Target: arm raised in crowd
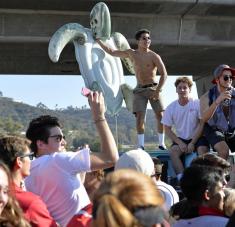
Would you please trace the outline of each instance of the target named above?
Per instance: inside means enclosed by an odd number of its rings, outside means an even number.
[[[91,92],[88,98],[89,103],[91,108],[92,116],[98,132],[100,138],[101,146],[101,151],[91,155],[91,170],[102,169],[107,168],[113,166],[118,159],[118,152],[116,144],[114,138],[106,120],[105,115],[105,110],[104,99],[102,93],[95,92]]]

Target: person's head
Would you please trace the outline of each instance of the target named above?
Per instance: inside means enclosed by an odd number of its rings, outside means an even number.
[[[217,209],[223,211],[224,190],[223,181],[223,174],[220,168],[211,167],[207,166],[194,165],[185,169],[182,177],[180,183],[182,191],[185,196],[189,201],[196,202],[200,205],[208,207]]]
[[[94,205],[93,210],[94,226],[104,227],[105,226],[119,227],[144,226],[153,226],[154,224],[161,223],[164,217],[161,207],[164,201],[160,193],[156,188],[155,184],[150,177],[133,170],[126,170],[118,170],[111,173],[103,180],[100,187],[97,191],[94,198],[93,205]]]
[[[194,165],[202,165],[214,167],[218,167],[222,169],[223,170],[224,180],[224,184],[227,184],[228,180],[229,182],[229,178],[230,166],[231,166],[229,162],[215,154],[209,153],[208,153],[201,155],[196,158],[191,162],[191,166]]]
[[[224,170],[229,170],[231,165],[230,164],[229,162],[215,154],[211,153],[206,153],[194,159],[191,163],[191,165],[205,165],[209,166],[218,167]]]
[[[225,194],[224,203],[224,212],[226,216],[231,217],[235,210],[235,189],[229,188],[225,188],[224,190]]]
[[[110,15],[109,10],[106,4],[102,2],[98,2],[93,8],[90,14],[90,23],[91,29],[93,36],[97,39],[103,38],[107,39],[110,38],[111,30],[111,19]]]
[[[65,148],[66,142],[61,129],[61,126],[57,117],[53,117],[49,115],[43,115],[39,117],[34,119],[30,122],[29,126],[26,132],[26,137],[31,141],[31,145],[30,145],[32,152],[33,150],[37,156],[37,151],[43,151],[47,153],[50,153],[58,151],[63,151]]]
[[[235,78],[235,69],[225,64],[221,64],[223,65],[220,65],[214,70],[213,74],[214,78],[211,82],[214,84],[216,84],[225,88],[227,88],[231,87],[232,83],[232,82]]]
[[[153,176],[157,179],[155,180],[159,180],[161,177],[163,165],[160,159],[155,157],[153,157],[152,160],[153,160],[155,173],[151,176]]]
[[[138,30],[135,35],[135,38],[137,41],[138,46],[141,47],[148,48],[150,46],[151,42],[150,31],[146,29],[140,29],[142,30]]]
[[[12,188],[12,178],[9,170],[7,166],[1,161],[0,162],[0,226],[13,226],[28,227],[30,226],[28,222],[24,219],[23,214],[23,213],[17,202],[15,198],[11,193],[12,191],[11,186]]]
[[[178,77],[175,82],[176,92],[177,92],[179,97],[189,97],[189,93],[190,94],[193,83],[191,79],[185,76],[181,76],[183,77]]]
[[[5,136],[1,138],[0,139],[0,160],[1,160],[7,165],[11,172],[20,171],[20,173],[22,177],[23,178],[29,175],[30,173],[30,163],[34,156],[34,152],[30,152],[29,145],[30,147],[30,141],[27,139],[16,136]]]
[[[139,149],[135,150],[132,150],[128,151],[121,155],[115,165],[115,170],[124,169],[133,169],[137,171],[145,174],[149,176],[152,176],[150,175],[154,174],[154,164],[151,157],[146,151]]]

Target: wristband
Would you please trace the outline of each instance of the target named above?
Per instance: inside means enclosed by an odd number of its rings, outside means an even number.
[[[94,120],[94,123],[97,124],[99,122],[106,121],[106,119],[104,118],[101,118]]]

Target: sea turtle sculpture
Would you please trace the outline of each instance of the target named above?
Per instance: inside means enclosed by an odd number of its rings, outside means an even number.
[[[64,47],[71,41],[72,41],[75,47],[75,55],[83,78],[86,86],[92,90],[99,90],[103,92],[107,109],[110,114],[115,115],[120,110],[123,100],[123,95],[126,102],[127,109],[131,110],[132,102],[132,93],[130,87],[124,83],[124,77],[122,65],[120,59],[105,53],[96,41],[96,39],[100,39],[113,48],[122,50],[129,49],[130,47],[125,37],[120,33],[116,32],[111,35],[111,20],[109,10],[106,4],[102,2],[98,2],[93,8],[90,14],[90,30],[77,23],[69,23],[64,25],[56,31],[50,40],[48,50],[49,57],[53,62],[57,62]],[[128,59],[122,59],[129,72],[133,74],[134,72],[132,62]]]

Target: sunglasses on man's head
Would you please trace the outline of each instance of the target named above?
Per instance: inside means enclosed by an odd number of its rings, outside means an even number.
[[[56,135],[49,136],[49,138],[52,137],[50,138],[55,138],[57,142],[58,140],[58,142],[62,141],[63,138],[65,141],[65,136],[60,134]]]
[[[231,75],[224,75],[223,77],[224,81],[233,80],[233,76]]]

